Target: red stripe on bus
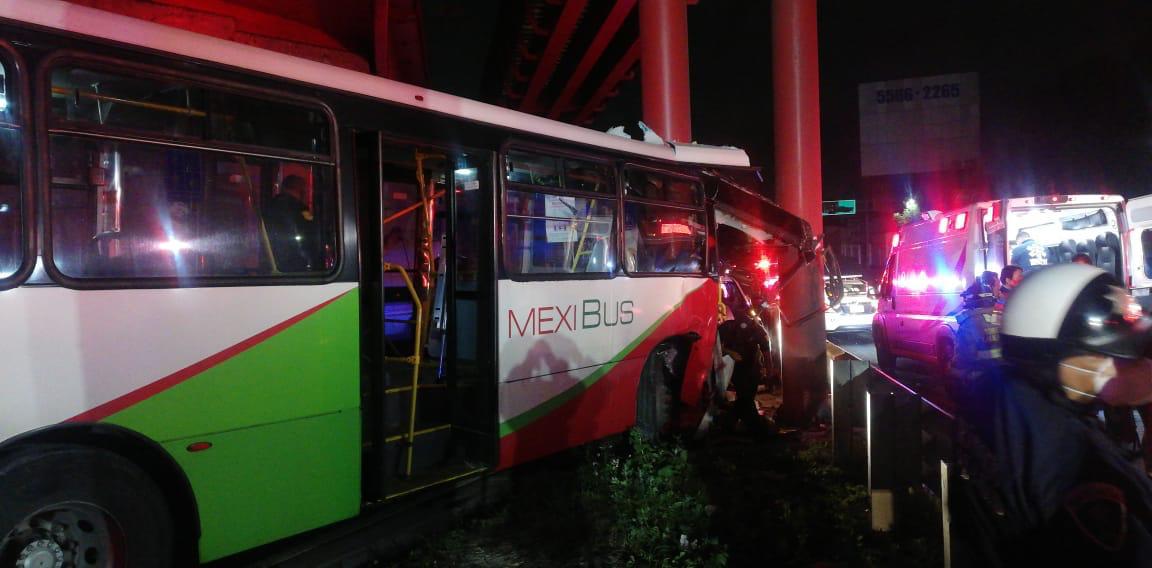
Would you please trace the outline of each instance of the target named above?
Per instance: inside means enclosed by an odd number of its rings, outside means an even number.
[[[99,421],[164,391],[180,384],[190,378],[242,353],[267,340],[332,303],[347,293],[345,292],[223,350],[147,385],[70,418],[66,422],[78,422]]]

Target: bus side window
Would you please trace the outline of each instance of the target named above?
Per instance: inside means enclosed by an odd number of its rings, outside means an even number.
[[[22,203],[23,197],[22,168],[23,154],[22,131],[16,123],[16,106],[13,95],[11,77],[7,72],[9,66],[0,58],[0,132],[0,279],[6,278],[14,273],[22,263],[24,255],[24,229],[22,221],[23,211]]]

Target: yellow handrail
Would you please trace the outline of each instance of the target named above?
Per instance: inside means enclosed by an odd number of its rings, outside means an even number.
[[[414,353],[411,357],[396,358],[412,364],[413,368],[410,387],[411,391],[410,402],[408,431],[406,436],[408,443],[406,453],[405,476],[410,476],[412,471],[414,442],[416,423],[417,397],[422,347],[421,335],[423,328],[423,304],[407,272],[403,267],[390,263],[383,263],[382,272],[398,272],[404,281],[414,304],[415,310]]]
[[[576,252],[573,256],[572,265],[569,272],[575,272],[580,257],[590,253],[593,251],[582,252],[583,247],[586,239],[592,215],[595,209],[597,200],[593,198],[589,205],[588,213],[584,220],[580,238],[576,248]]]

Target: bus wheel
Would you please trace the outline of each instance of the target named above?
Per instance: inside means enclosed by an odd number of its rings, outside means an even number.
[[[636,421],[636,428],[643,438],[650,441],[657,439],[669,431],[673,415],[672,396],[669,373],[666,367],[667,347],[662,346],[654,350],[646,360],[641,377],[637,398]]]
[[[173,526],[168,506],[159,489],[146,473],[124,458],[112,453],[75,446],[38,446],[17,455],[9,462],[0,466],[0,566],[67,566],[86,567],[165,566],[173,564]]]

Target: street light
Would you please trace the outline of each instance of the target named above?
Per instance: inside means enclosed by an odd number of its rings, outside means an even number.
[[[904,203],[905,209],[910,210],[916,209],[918,205],[916,201],[913,197],[908,197]]]

